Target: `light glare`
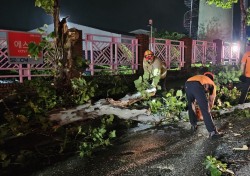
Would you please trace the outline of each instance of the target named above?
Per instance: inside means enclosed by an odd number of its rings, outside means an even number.
[[[239,46],[238,45],[234,45],[232,48],[233,52],[238,52],[239,50]]]

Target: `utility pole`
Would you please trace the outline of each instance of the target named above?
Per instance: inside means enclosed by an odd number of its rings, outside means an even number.
[[[191,0],[191,4],[190,9],[191,7],[190,12],[190,20],[189,33],[189,37],[192,38],[192,25],[193,11],[193,0]]]
[[[153,20],[151,19],[149,19],[150,33],[150,44],[149,48],[152,52],[153,48],[152,44],[153,46],[152,41],[153,43],[152,39],[153,27]]]

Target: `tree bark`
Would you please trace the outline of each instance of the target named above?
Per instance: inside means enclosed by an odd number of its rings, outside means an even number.
[[[122,119],[132,120],[139,121],[145,123],[151,123],[158,124],[163,121],[166,117],[164,116],[152,114],[151,113],[148,109],[131,109],[119,107],[116,107],[111,104],[109,104],[107,100],[103,99],[101,99],[93,105],[89,103],[89,104],[82,105],[75,108],[65,110],[57,112],[50,113],[49,118],[52,121],[56,121],[57,123],[56,127],[54,128],[68,124],[79,121],[89,120],[92,119],[97,118],[103,115],[109,115],[113,114]],[[250,107],[250,103],[245,103],[243,104],[237,105],[233,107],[221,110],[216,110],[211,112],[214,113],[218,113],[218,116],[224,114],[232,112],[236,109],[245,109]],[[182,119],[183,118],[189,115],[187,111],[183,111],[180,115]]]
[[[126,96],[116,101],[112,99],[102,99],[98,101],[93,105],[89,104],[82,105],[77,107],[76,108],[58,112],[54,112],[50,114],[50,120],[54,121],[58,121],[58,125],[56,127],[60,126],[77,121],[81,121],[96,118],[103,115],[108,114],[112,114],[117,116],[122,119],[129,119],[146,122],[155,122],[155,123],[159,122],[165,118],[164,116],[157,116],[152,114],[151,115],[149,110],[147,109],[139,109],[141,110],[127,108],[127,105],[128,106],[134,103],[143,99],[143,95],[139,92],[131,95],[126,95]],[[156,92],[156,88],[152,88],[147,90],[146,91],[149,97],[150,96],[154,96]]]
[[[246,7],[246,0],[239,0],[240,5],[241,17],[241,27],[240,32],[241,30],[240,34],[241,48],[241,57],[244,54],[246,45],[246,20],[247,16]]]
[[[58,0],[54,0],[54,8],[53,6],[54,10],[53,13],[54,27],[54,31],[56,38],[58,37],[58,33],[59,23],[59,4]]]
[[[115,106],[122,107],[127,107],[138,101],[143,100],[143,97],[141,93],[139,92],[136,93],[131,95],[127,95],[124,97],[120,99],[115,101],[116,100],[110,99],[112,98],[107,99],[109,103]],[[150,89],[146,90],[147,96],[149,96],[150,97],[155,95],[156,91],[156,89],[154,88],[152,89]]]

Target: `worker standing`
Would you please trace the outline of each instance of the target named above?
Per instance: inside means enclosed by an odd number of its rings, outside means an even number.
[[[240,66],[242,73],[241,77],[240,75],[240,80],[242,81],[241,94],[239,100],[239,104],[241,104],[245,103],[245,102],[249,88],[250,84],[250,51],[246,52],[243,56],[243,57],[241,61],[241,68]]]

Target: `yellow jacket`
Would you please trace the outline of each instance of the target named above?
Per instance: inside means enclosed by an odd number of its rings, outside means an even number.
[[[166,77],[167,71],[166,67],[165,66],[162,62],[158,57],[154,57],[154,61],[152,63],[148,63],[144,58],[143,62],[143,66],[144,72],[145,72],[149,73],[151,78],[158,76],[160,76],[160,79],[162,79]]]

